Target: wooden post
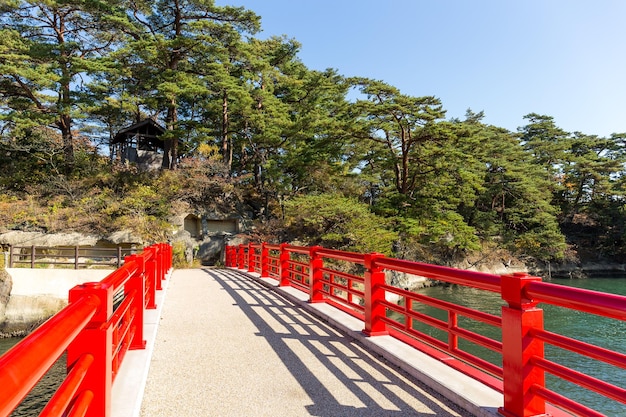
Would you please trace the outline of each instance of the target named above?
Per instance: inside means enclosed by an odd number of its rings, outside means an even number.
[[[122,249],[120,245],[118,245],[117,248],[117,267],[118,269],[121,267],[122,253]]]

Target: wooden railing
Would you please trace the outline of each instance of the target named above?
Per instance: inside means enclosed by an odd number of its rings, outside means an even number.
[[[39,416],[66,416],[111,417],[111,388],[127,350],[146,348],[143,336],[144,319],[144,309],[155,309],[155,292],[162,288],[162,282],[172,265],[172,247],[166,244],[157,244],[144,248],[142,253],[124,257],[124,265],[99,282],[86,283],[70,289],[68,306],[55,315],[0,358],[0,416],[8,416],[63,353],[67,352],[67,376]]]
[[[36,246],[9,246],[8,259],[8,268],[21,267],[32,268],[53,266],[68,267],[75,269],[85,268],[100,267],[119,268],[124,261],[124,257],[137,252],[138,250],[134,248],[118,246],[110,248],[106,247],[88,246],[60,246],[52,247]]]
[[[589,417],[599,417],[603,414],[546,387],[546,373],[579,386],[622,404],[626,404],[626,389],[566,367],[544,356],[545,345],[573,352],[599,364],[606,364],[626,370],[626,356],[623,345],[608,349],[544,330],[543,310],[537,304],[549,304],[614,320],[626,321],[626,297],[542,282],[541,278],[519,273],[501,276],[390,258],[377,254],[361,254],[320,248],[250,243],[252,244],[226,247],[225,266],[256,273],[277,280],[280,286],[292,286],[308,293],[310,302],[325,302],[363,321],[363,332],[368,336],[390,335],[503,393],[503,405],[498,412],[507,417],[526,417],[574,415]],[[440,300],[387,284],[386,275],[388,271],[409,274],[499,294],[504,304],[499,315]],[[464,349],[461,345],[473,345],[496,353],[501,359],[501,367]],[[425,304],[446,312],[446,319],[436,318],[420,311]],[[476,324],[496,329],[499,337],[490,337],[474,330]],[[419,329],[425,326],[446,334],[443,338],[434,337]]]

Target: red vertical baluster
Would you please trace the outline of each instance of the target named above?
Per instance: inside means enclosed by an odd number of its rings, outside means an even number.
[[[448,349],[453,352],[458,350],[458,336],[453,332],[458,326],[458,315],[452,311],[448,311]]]

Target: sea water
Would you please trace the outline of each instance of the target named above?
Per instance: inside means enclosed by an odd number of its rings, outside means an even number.
[[[552,332],[626,354],[626,322],[604,318],[594,315],[539,303],[538,307],[544,309],[544,328]],[[460,286],[442,286],[421,289],[420,294],[462,305],[499,316],[503,302],[498,294]],[[545,349],[545,357],[567,367],[616,385],[623,388],[626,380],[626,370],[602,363],[546,344]],[[546,383],[548,388],[600,412],[608,416],[626,416],[626,405],[613,401],[573,384],[547,374]],[[620,278],[554,279],[547,282],[563,285],[622,295],[626,295],[626,277]],[[459,347],[501,367],[502,363],[500,355],[482,347],[478,347],[468,342],[460,341]],[[497,340],[501,340],[501,331],[490,326],[459,318],[459,325]],[[447,320],[447,312],[423,305],[419,305],[414,309],[442,320]],[[417,324],[417,329],[447,342],[447,334]]]

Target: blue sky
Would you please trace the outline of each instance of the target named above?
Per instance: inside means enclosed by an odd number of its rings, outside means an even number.
[[[523,116],[532,112],[552,116],[558,126],[567,131],[606,136],[616,132],[626,132],[626,1],[619,0],[335,0],[220,0],[216,3],[243,6],[261,15],[263,31],[259,38],[285,34],[303,44],[298,56],[308,68],[321,70],[332,67],[344,76],[362,76],[382,80],[399,88],[402,93],[414,96],[433,95],[441,99],[448,118],[463,117],[467,108],[485,112],[485,122],[515,131],[525,123]]]

